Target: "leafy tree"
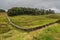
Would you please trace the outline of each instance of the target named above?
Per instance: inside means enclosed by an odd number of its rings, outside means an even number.
[[[54,12],[54,11],[50,9],[48,10],[43,9],[31,8],[19,7],[14,7],[10,9],[8,9],[8,12],[7,12],[9,16],[22,15],[42,15],[49,14],[53,14]]]

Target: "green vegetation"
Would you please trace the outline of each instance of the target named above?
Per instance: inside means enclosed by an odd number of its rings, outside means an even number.
[[[4,33],[9,31],[10,29],[5,16],[7,14],[1,13],[0,14],[0,33]]]
[[[51,14],[46,16],[49,18],[56,19],[60,19],[60,14],[52,14],[54,15]]]
[[[27,28],[31,28],[45,24],[56,21],[58,19],[55,19],[49,18],[45,15],[34,16],[30,15],[19,15],[21,16],[16,16],[10,17],[11,21],[15,24],[21,26],[19,27]]]
[[[14,7],[10,9],[9,8],[7,13],[9,16],[22,15],[42,15],[49,14],[53,14],[56,13],[52,10],[51,9],[47,10],[43,9],[31,8],[19,7]]]
[[[42,33],[37,37],[37,39],[42,40],[60,40],[60,30],[59,32],[60,28],[60,24],[54,24],[54,25],[47,27],[49,28],[44,29]]]
[[[1,9],[0,8],[0,12],[5,12],[5,10]]]
[[[0,40],[60,40],[60,24],[58,23],[51,25],[45,28],[43,28],[35,31],[32,31],[32,32],[25,32],[21,30],[18,30],[12,27],[8,22],[6,18],[6,13],[0,13],[0,29],[2,27],[2,30],[0,30]],[[52,19],[50,15],[40,15],[40,16],[38,16],[36,15],[36,16],[32,16],[32,15],[20,15],[20,16],[13,16],[13,17],[10,17],[11,21],[14,22],[16,25],[22,26],[22,27],[25,27],[25,28],[35,27],[35,26],[43,25],[43,24],[49,23],[49,22],[52,22],[57,20],[60,19],[60,18],[57,18],[57,17],[54,18],[54,17]],[[56,14],[57,16],[60,15],[60,14]],[[48,16],[50,16],[49,18]],[[2,33],[1,31],[3,31]],[[24,22],[26,22],[24,23]],[[42,22],[40,23],[40,22]],[[22,24],[20,25],[20,24]],[[28,24],[26,25],[26,24]],[[28,26],[26,27],[26,26]],[[30,24],[29,24],[30,23]],[[4,24],[4,25],[3,24]],[[33,25],[32,24],[33,24]],[[32,25],[32,26],[31,25]],[[9,31],[8,31],[9,30]]]
[[[6,36],[7,37],[10,35],[8,34],[4,34],[10,31],[11,29],[12,31],[11,24],[10,26],[6,19],[6,15],[5,17],[6,13],[2,13],[4,12],[0,13],[0,40],[4,40]]]

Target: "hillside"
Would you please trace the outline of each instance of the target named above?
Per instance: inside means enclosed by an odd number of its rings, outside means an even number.
[[[56,23],[45,28],[34,31],[30,32],[26,32],[21,30],[16,30],[18,29],[13,28],[13,26],[11,26],[8,22],[6,17],[6,13],[0,13],[0,29],[1,27],[0,32],[0,40],[60,40],[60,30],[59,32],[60,28],[60,24],[58,23]],[[45,15],[35,16],[27,15],[23,15],[19,16],[9,17],[13,23],[20,26],[24,28],[29,28],[38,26],[48,23],[55,21],[59,19],[60,19],[60,14],[55,14],[57,15],[57,19],[54,15],[53,17],[50,15]],[[59,16],[58,17],[58,15],[59,15]]]
[[[31,28],[42,25],[53,22],[59,19],[48,18],[47,16],[49,15],[39,15],[35,16],[29,15],[21,15],[19,16],[10,17],[11,21],[15,24],[20,26],[24,28]]]

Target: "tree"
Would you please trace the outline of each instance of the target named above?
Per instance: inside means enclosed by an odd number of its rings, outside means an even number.
[[[5,10],[1,9],[0,8],[0,12],[5,12]]]
[[[48,10],[35,8],[31,8],[19,7],[14,7],[10,9],[9,8],[7,12],[9,16],[22,15],[42,15],[49,14],[53,14],[55,12],[49,9],[50,10]]]

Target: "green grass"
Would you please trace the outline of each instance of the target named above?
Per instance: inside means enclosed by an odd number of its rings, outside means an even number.
[[[1,13],[0,14],[0,33],[4,33],[10,30],[9,26],[10,26],[7,21],[5,15],[7,14]]]
[[[45,24],[56,21],[58,19],[47,18],[46,15],[33,16],[31,15],[22,15],[18,16],[10,17],[11,21],[15,24],[21,27],[26,28],[31,28]]]
[[[25,32],[20,30],[18,30],[14,28],[7,22],[6,16],[5,16],[6,14],[5,13],[0,13],[0,27],[1,29],[0,29],[0,40],[60,40],[60,24],[58,23],[51,25],[47,27],[42,29],[36,30],[36,31],[32,31],[32,32]],[[53,19],[53,18],[49,18],[45,14],[44,16],[28,16],[28,15],[25,16],[25,15],[22,15],[22,16],[14,16],[14,17],[10,17],[11,20],[12,20],[12,22],[14,22],[16,25],[22,26],[23,28],[29,28],[34,26],[39,26],[40,25],[46,24],[46,23],[53,22],[53,21],[58,20],[56,18]],[[27,23],[30,23],[31,25],[28,26],[28,24]],[[25,25],[24,22],[27,22]],[[2,32],[1,31],[4,31],[4,33]],[[17,24],[19,22],[19,24]],[[2,24],[4,24],[3,26]],[[18,20],[19,19],[19,20]],[[22,23],[23,22],[23,23]],[[41,23],[40,22],[41,22]],[[22,23],[22,24],[21,24]],[[21,25],[20,25],[21,24]],[[27,24],[27,25],[26,24]],[[33,24],[33,25],[32,25]],[[31,25],[32,25],[32,26]],[[27,27],[26,26],[27,26]],[[2,27],[2,28],[1,27]],[[9,30],[10,29],[10,30]],[[8,30],[9,30],[9,31]]]
[[[31,32],[30,33],[18,31],[16,30],[11,31],[13,35],[12,37],[6,39],[9,40],[60,40],[60,25],[59,24],[55,24],[53,25],[52,25],[47,28],[45,28]],[[14,33],[13,34],[13,32],[14,32]]]
[[[42,40],[60,40],[60,30],[59,32],[60,28],[60,24],[55,24],[51,26],[43,30],[43,31],[37,38],[37,39]]]
[[[47,15],[48,18],[56,19],[60,19],[60,14],[52,14],[54,15],[50,14],[52,15]]]
[[[5,35],[6,37],[7,35],[8,34],[4,35],[2,35],[10,31],[11,29],[12,31],[11,24],[10,26],[6,19],[6,15],[5,17],[6,13],[0,13],[0,40],[3,40]]]

